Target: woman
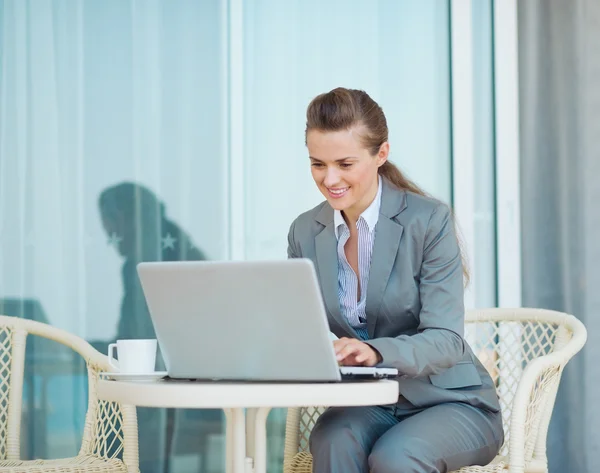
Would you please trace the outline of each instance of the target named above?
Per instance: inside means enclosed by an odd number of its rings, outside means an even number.
[[[290,225],[288,256],[310,258],[317,269],[331,331],[341,338],[333,343],[338,361],[344,365],[382,366],[398,368],[400,397],[395,405],[353,408],[330,408],[320,417],[310,437],[314,473],[371,473],[447,472],[466,466],[487,464],[495,457],[504,440],[499,402],[492,379],[463,338],[464,322],[463,292],[465,272],[450,210],[447,206],[428,196],[387,160],[390,150],[386,120],[382,110],[365,92],[339,88],[315,98],[308,107],[306,137],[313,179],[327,200],[299,217]]]

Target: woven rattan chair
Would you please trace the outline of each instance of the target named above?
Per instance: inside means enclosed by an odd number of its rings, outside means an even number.
[[[562,371],[567,363],[584,345],[587,337],[586,330],[582,323],[573,316],[558,312],[538,309],[489,309],[468,312],[466,318],[466,337],[476,354],[487,367],[496,383],[502,409],[505,434],[505,442],[498,456],[489,465],[461,468],[460,473],[506,472],[513,473],[547,473],[546,441],[549,424]],[[284,473],[308,473],[312,471],[312,458],[308,450],[308,441],[311,430],[325,407],[308,407],[288,409],[284,460]]]
[[[67,332],[39,322],[0,315],[0,473],[54,473],[73,472],[82,473],[119,472],[138,473],[138,445],[136,412],[134,407],[97,400],[96,389],[99,372],[109,370],[107,358],[95,350],[84,340]],[[70,348],[83,357],[87,366],[89,394],[88,405],[81,448],[77,457],[52,460],[20,460],[20,434],[26,339],[29,334],[55,341]]]

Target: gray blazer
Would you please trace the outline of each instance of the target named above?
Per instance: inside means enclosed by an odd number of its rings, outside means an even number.
[[[381,366],[398,368],[400,375],[397,379],[401,394],[416,407],[427,407],[446,402],[464,402],[496,412],[501,410],[493,381],[464,338],[463,274],[460,252],[449,207],[437,200],[398,189],[383,178],[380,214],[377,223],[366,300],[366,314],[370,345],[379,351],[383,359]],[[359,337],[341,313],[338,298],[338,277],[337,242],[334,232],[334,211],[326,201],[302,214],[292,223],[288,238],[288,257],[293,258],[309,258],[316,268],[331,331],[340,337]]]

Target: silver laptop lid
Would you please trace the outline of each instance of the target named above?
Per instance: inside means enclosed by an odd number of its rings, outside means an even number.
[[[304,259],[257,262],[167,262],[139,263],[138,271],[153,323],[169,375],[174,378],[185,378],[243,380],[337,381],[341,378],[330,339],[326,316],[312,261]]]

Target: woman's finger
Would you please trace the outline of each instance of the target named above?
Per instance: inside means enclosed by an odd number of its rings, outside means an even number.
[[[357,362],[355,356],[351,355],[351,356],[346,357],[343,361],[339,362],[340,365],[347,366],[358,366],[361,364]]]
[[[349,356],[352,355],[357,355],[361,352],[361,348],[363,348],[358,344],[354,343],[350,343],[346,345],[337,353],[337,360],[339,361],[343,360]]]
[[[340,352],[342,350],[348,345],[352,343],[352,341],[353,340],[345,338],[347,339],[341,339],[334,342],[334,347],[336,354]]]
[[[363,351],[358,355],[356,357],[356,362],[360,364],[362,364],[368,361],[371,356],[371,354],[369,350],[367,349]]]

